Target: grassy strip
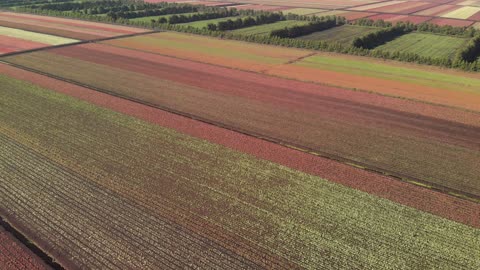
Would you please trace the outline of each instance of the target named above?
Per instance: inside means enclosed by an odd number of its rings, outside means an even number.
[[[190,137],[97,107],[21,82],[0,76],[3,87],[0,93],[3,109],[0,115],[0,125],[4,133],[14,134],[18,140],[103,186],[154,211],[164,201],[211,221],[310,269],[328,267],[366,269],[432,268],[441,269],[455,268],[476,269],[480,266],[476,256],[480,251],[478,230],[408,208],[328,181]],[[49,189],[42,189],[43,196],[48,195]]]

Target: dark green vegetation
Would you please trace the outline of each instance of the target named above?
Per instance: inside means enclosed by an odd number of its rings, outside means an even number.
[[[480,70],[480,62],[478,58],[480,51],[480,31],[473,28],[442,26],[425,23],[421,24],[401,23],[394,25],[388,22],[363,19],[346,23],[344,18],[329,16],[324,17],[274,13],[261,11],[228,9],[224,7],[210,7],[171,3],[159,3],[149,4],[128,0],[101,0],[96,1],[41,4],[19,7],[18,11],[49,15],[70,17],[123,24],[156,29],[175,31],[267,44],[349,54],[410,62],[476,71]],[[429,33],[445,35],[445,38],[425,38],[412,49],[402,50],[412,36],[406,35],[413,32]],[[432,44],[432,48],[426,51],[421,49]],[[449,49],[454,51],[439,53],[434,52]],[[354,25],[360,30],[353,35]],[[339,35],[333,39],[328,37],[336,35],[337,30]],[[144,20],[130,18],[149,18]],[[403,34],[408,37],[399,39]],[[342,29],[337,27],[346,24]],[[389,42],[390,46],[382,46]],[[372,27],[378,27],[374,31]]]

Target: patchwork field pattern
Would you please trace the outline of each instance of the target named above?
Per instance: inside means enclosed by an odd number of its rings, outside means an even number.
[[[290,11],[298,14],[305,15],[333,15],[346,17],[349,21],[369,16],[373,20],[385,20],[395,23],[401,21],[415,23],[429,22],[441,25],[447,24],[460,27],[469,26],[476,21],[480,21],[480,1],[430,0],[401,0],[379,1],[381,0],[363,1],[350,0],[342,1],[318,1],[304,0],[294,1],[252,0],[241,0],[240,3],[246,3],[245,10],[247,6],[261,5],[268,6],[272,5],[292,8],[277,9],[286,13]],[[315,9],[324,10],[320,13],[314,12]],[[438,18],[457,19],[455,20],[442,20]]]
[[[28,235],[44,246],[50,246],[51,253],[63,259],[62,264],[88,268],[144,268],[213,267],[235,269],[268,268],[315,268],[322,267],[388,269],[403,265],[407,268],[435,268],[439,267],[476,269],[479,265],[475,258],[480,249],[475,239],[478,229],[429,214],[293,169],[178,132],[174,129],[148,122],[48,90],[52,88],[85,96],[91,91],[41,76],[32,76],[2,64],[0,79],[3,85],[0,94],[4,109],[0,113],[0,155],[10,157],[1,163],[0,192],[0,209],[11,209],[9,213],[16,213],[16,220],[8,213],[1,213],[24,227]],[[146,107],[137,103],[123,106],[118,99],[106,95],[95,100],[132,113]],[[18,80],[5,75],[12,72],[16,76],[25,76],[29,80]],[[75,47],[94,50],[102,46],[90,45]],[[176,84],[163,76],[166,84]],[[137,70],[136,74],[141,77],[146,75]],[[69,219],[59,219],[58,214]],[[391,259],[386,263],[384,256]]]
[[[0,12],[0,26],[7,27],[51,35],[73,39],[84,40],[90,40],[145,32],[148,30],[123,26],[91,22],[53,17],[40,16],[36,15],[7,12]]]
[[[306,58],[312,51],[280,48],[273,46],[267,46],[249,43],[221,40],[212,38],[173,33],[157,33],[143,36],[113,40],[103,42],[106,44],[186,59],[248,71],[260,71],[273,75],[354,89],[372,91],[377,93],[468,109],[480,112],[480,75],[457,72],[449,73],[412,67],[405,64],[391,65],[368,58],[359,57],[335,55],[318,55]]]

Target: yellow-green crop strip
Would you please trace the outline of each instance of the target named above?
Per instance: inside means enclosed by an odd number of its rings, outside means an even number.
[[[14,79],[0,74],[0,133],[37,152],[124,198],[148,208],[152,215],[165,204],[187,210],[191,215],[208,220],[308,269],[480,269],[480,230],[429,214],[307,174],[162,127],[155,125]],[[17,203],[0,196],[0,208]],[[0,177],[0,186],[4,186],[3,181],[11,181]],[[24,169],[38,170],[33,167]]]
[[[77,42],[78,40],[67,38],[50,35],[46,34],[42,34],[28,31],[12,28],[0,26],[0,35],[8,36],[11,37],[30,41],[35,42],[51,45],[59,45]]]

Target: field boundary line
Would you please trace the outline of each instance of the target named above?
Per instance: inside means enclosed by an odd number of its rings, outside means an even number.
[[[112,91],[93,86],[79,82],[27,67],[20,65],[3,61],[0,62],[5,64],[31,72],[79,86],[103,93],[108,95],[127,100],[174,114],[204,123],[252,137],[265,141],[283,146],[291,149],[331,160],[367,171],[393,178],[398,180],[428,189],[471,201],[476,203],[480,203],[480,195],[477,195],[436,184],[408,175],[390,170],[381,168],[334,154],[310,148],[303,145],[297,144],[280,139],[236,127],[213,120],[208,119],[171,108],[124,95],[119,94]]]
[[[0,215],[0,226],[4,228],[8,232],[17,240],[36,256],[44,263],[48,266],[55,270],[63,270],[67,269],[60,264],[51,256],[45,252],[39,247],[34,243],[27,238],[27,237],[11,224],[4,218]]]

